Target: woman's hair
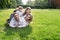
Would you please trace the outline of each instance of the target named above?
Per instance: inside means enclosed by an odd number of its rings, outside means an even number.
[[[25,10],[24,14],[23,12],[23,17],[25,15],[27,10],[30,9],[31,11],[31,7],[27,7]]]

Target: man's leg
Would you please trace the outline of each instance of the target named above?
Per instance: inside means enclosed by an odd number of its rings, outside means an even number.
[[[11,23],[10,22],[13,17],[13,14],[11,14],[9,19],[7,19],[7,23]]]

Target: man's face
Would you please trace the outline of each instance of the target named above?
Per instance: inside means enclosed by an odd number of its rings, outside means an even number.
[[[17,13],[16,15],[15,13],[14,18],[18,20],[19,19],[19,15]]]

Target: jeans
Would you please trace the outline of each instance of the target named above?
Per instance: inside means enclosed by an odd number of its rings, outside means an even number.
[[[14,16],[14,14],[11,14],[9,19],[7,21],[9,24],[10,22]]]

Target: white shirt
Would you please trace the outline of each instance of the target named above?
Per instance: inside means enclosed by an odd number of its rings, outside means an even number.
[[[21,18],[23,16],[23,12],[18,11],[16,12]]]
[[[21,17],[19,18],[19,23],[17,23],[17,22],[13,16],[12,20],[10,21],[9,25],[10,25],[10,27],[16,27],[18,25],[18,27],[26,27],[29,24],[25,21],[24,17]],[[19,24],[19,25],[18,24]]]

